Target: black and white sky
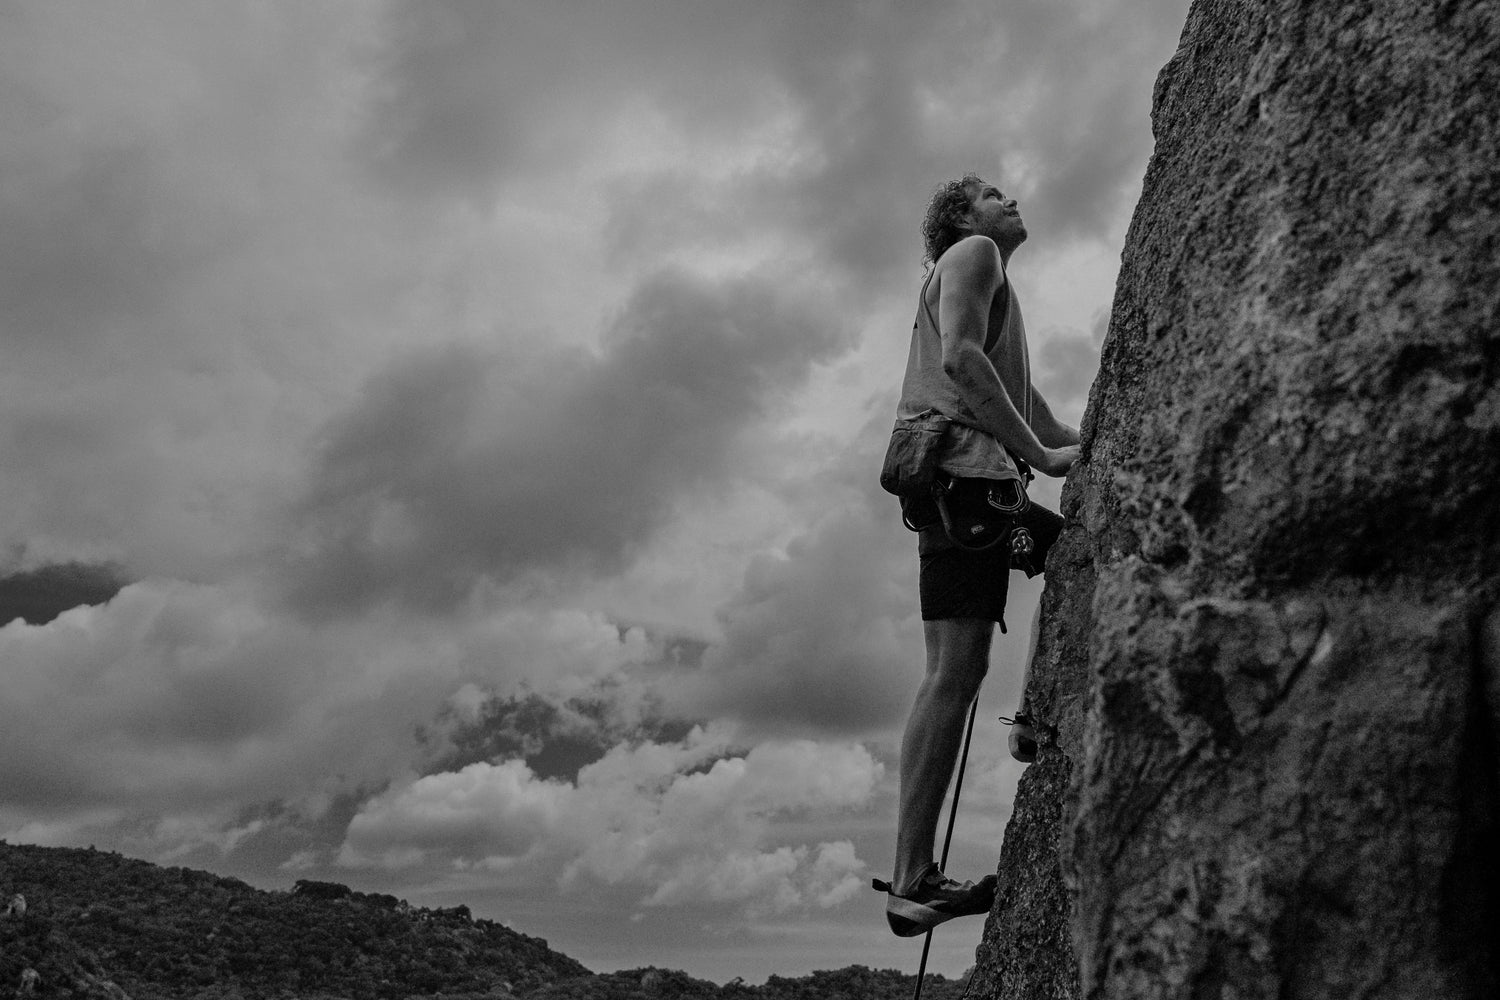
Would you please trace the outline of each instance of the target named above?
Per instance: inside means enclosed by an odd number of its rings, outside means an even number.
[[[1080,419],[1106,324],[1121,245],[1150,151],[1150,87],[1177,43],[1187,0],[499,2],[3,0],[0,25],[0,619],[0,690],[0,835],[13,842],[87,846],[232,874],[269,889],[319,877],[432,905],[466,904],[604,970],[657,964],[719,981],[861,964],[915,970],[919,949],[892,940],[868,880],[891,867],[898,732],[923,667],[913,540],[876,484],[922,275],[919,221],[933,186],[972,169],[1018,199],[1032,237],[1010,264],[1030,333],[1038,385],[1064,420]],[[950,870],[965,878],[992,870],[1018,776],[995,716],[1014,710],[1038,585],[1018,579],[981,712]],[[938,933],[932,968],[955,976],[973,961],[977,922]]]

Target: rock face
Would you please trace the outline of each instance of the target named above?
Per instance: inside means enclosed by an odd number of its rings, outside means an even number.
[[[1491,0],[1195,0],[1178,51],[1159,76],[1152,115],[1156,146],[1125,249],[1108,337],[1084,425],[1085,458],[1063,493],[1068,526],[1050,558],[1030,704],[1060,735],[1024,777],[1001,860],[1002,893],[986,928],[972,995],[1011,998],[1496,998],[1500,988],[1500,676],[1486,673],[1485,644],[1500,652],[1500,633],[1483,631],[1500,595],[1500,7]]]

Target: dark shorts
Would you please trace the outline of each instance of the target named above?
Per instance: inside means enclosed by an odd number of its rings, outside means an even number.
[[[1003,543],[978,552],[957,547],[948,541],[940,527],[923,530],[921,538],[919,589],[922,619],[926,621],[959,618],[978,618],[998,622],[1004,632],[1003,614],[1008,590],[1009,574],[1012,568],[1009,545]],[[1032,502],[1018,519],[1033,536],[1034,550],[1031,557],[1035,570],[1028,572],[1028,576],[1035,576],[1045,564],[1048,551],[1059,535],[1064,522],[1060,515]]]

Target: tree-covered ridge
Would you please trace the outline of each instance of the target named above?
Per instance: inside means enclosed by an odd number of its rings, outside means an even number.
[[[873,971],[859,966],[793,979],[772,976],[765,985],[715,984],[679,972],[650,968],[598,975],[537,939],[484,919],[474,920],[465,906],[433,910],[412,907],[391,895],[359,893],[337,883],[301,881],[289,892],[260,891],[239,880],[183,868],[165,868],[107,852],[0,844],[0,904],[19,893],[28,900],[25,916],[0,919],[0,996],[15,990],[28,967],[38,974],[36,996],[122,1000],[333,1000],[337,998],[510,998],[514,1000],[637,1000],[642,997],[693,1000],[894,1000],[912,995],[913,978],[891,970]],[[933,1000],[958,1000],[963,983],[930,976],[923,995]]]
[[[67,942],[134,998],[295,997],[304,1000],[338,997],[370,997],[518,995],[544,983],[588,974],[584,966],[535,939],[488,920],[472,920],[465,908],[431,911],[408,907],[392,897],[350,893],[332,898],[327,891],[264,892],[237,880],[188,869],[164,868],[105,852],[6,845],[0,848],[0,892],[24,894],[29,904],[26,916],[16,923],[34,943]],[[0,957],[0,990],[20,980],[9,948]]]
[[[736,980],[722,986],[707,981],[695,979],[682,972],[649,968],[602,974],[548,984],[526,994],[523,1000],[909,1000],[913,993],[916,978],[893,970],[872,970],[860,965],[832,971],[817,971],[806,977],[789,978],[772,975],[764,985],[750,986]],[[922,995],[929,1000],[961,1000],[966,983],[929,974]]]

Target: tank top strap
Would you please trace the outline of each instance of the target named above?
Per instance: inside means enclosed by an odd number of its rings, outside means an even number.
[[[935,262],[926,275],[919,296],[919,316],[914,322],[914,330],[923,314],[925,314],[930,328],[935,331],[938,329],[936,319],[932,314],[927,301],[927,293],[936,269]]]

